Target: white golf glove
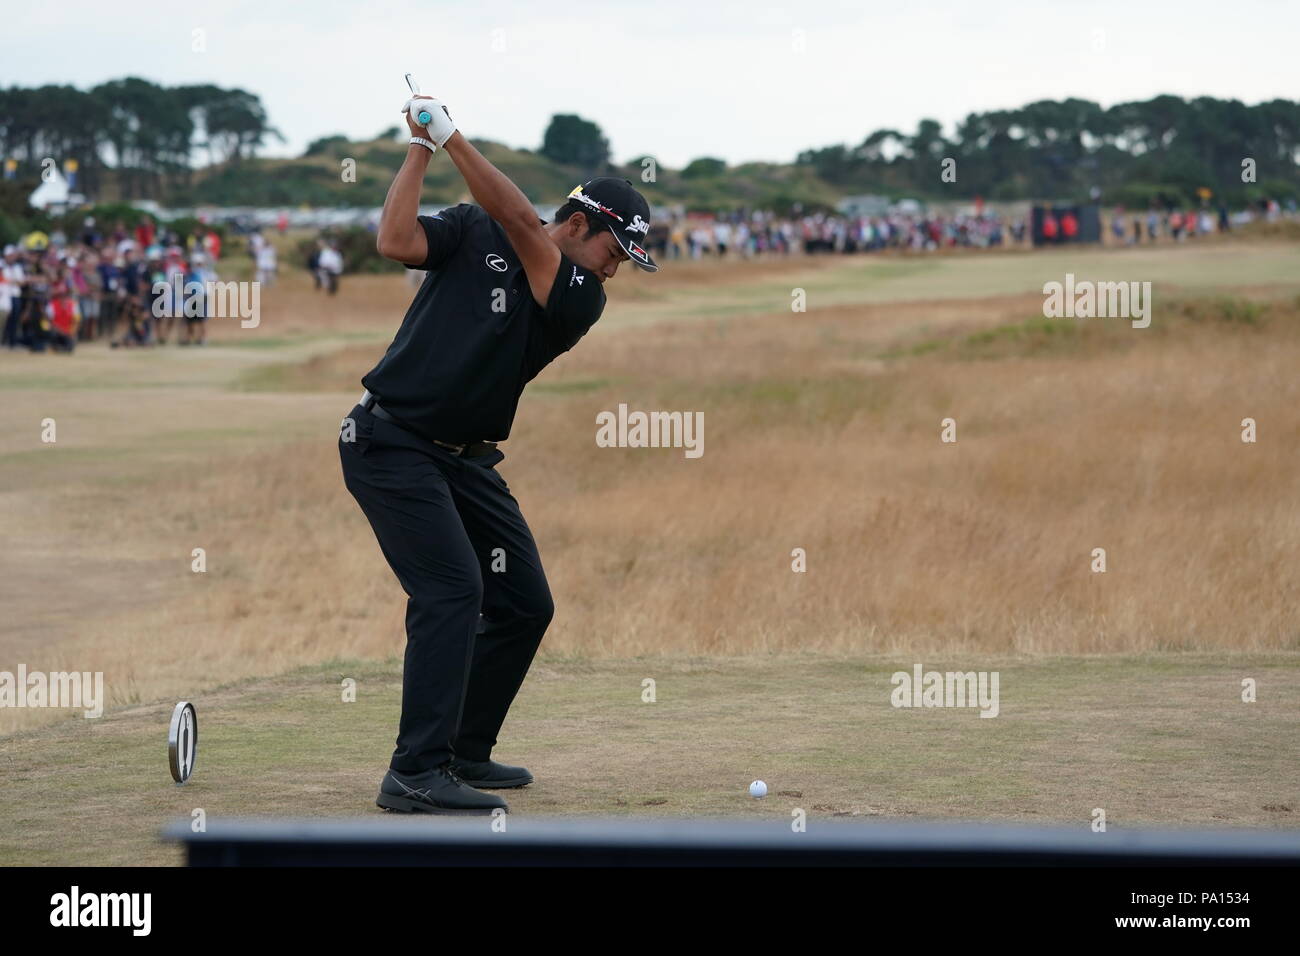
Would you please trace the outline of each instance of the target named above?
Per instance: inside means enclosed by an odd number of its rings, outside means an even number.
[[[457,129],[442,102],[432,97],[420,96],[409,99],[402,108],[407,111],[416,124],[424,126],[431,140],[440,147],[444,147],[446,142]],[[420,124],[419,112],[426,111],[432,116],[428,123]]]

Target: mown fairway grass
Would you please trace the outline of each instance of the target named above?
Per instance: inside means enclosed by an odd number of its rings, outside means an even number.
[[[989,720],[973,709],[894,709],[890,674],[911,670],[916,659],[789,654],[731,659],[691,657],[630,660],[541,659],[536,664],[503,730],[496,757],[529,766],[538,780],[526,789],[503,793],[516,816],[751,816],[784,828],[797,807],[807,812],[810,827],[831,818],[965,818],[1088,827],[1094,808],[1104,808],[1111,832],[1137,826],[1294,827],[1300,814],[1300,775],[1290,743],[1300,737],[1300,655],[1127,655],[1053,658],[937,657],[920,660],[926,670],[998,670],[1001,714]],[[157,839],[164,825],[202,808],[209,820],[235,816],[347,817],[382,814],[372,803],[393,744],[400,696],[400,664],[396,661],[335,661],[274,677],[241,682],[196,694],[200,747],[195,776],[181,788],[169,779],[165,744],[171,699],[117,710],[96,721],[75,717],[5,738],[0,748],[0,864],[171,864],[181,862],[180,850]],[[771,794],[760,802],[747,796],[748,782],[765,779]],[[1258,681],[1258,703],[1241,702],[1243,678]],[[341,680],[357,680],[356,703],[341,702]],[[645,679],[654,679],[656,702],[641,702]],[[438,825],[420,817],[411,826]]]

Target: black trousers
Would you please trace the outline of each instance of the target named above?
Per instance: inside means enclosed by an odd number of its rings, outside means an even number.
[[[3,330],[0,344],[15,349],[21,344],[21,317],[26,307],[27,298],[20,296],[12,300],[11,307],[7,315],[3,316]]]
[[[401,719],[391,769],[415,775],[457,756],[476,761],[488,760],[500,729],[553,615],[554,605],[533,537],[509,488],[494,468],[505,456],[498,449],[477,458],[461,458],[357,405],[347,416],[356,424],[353,442],[341,431],[339,444],[344,482],[364,512],[387,560],[408,597]]]

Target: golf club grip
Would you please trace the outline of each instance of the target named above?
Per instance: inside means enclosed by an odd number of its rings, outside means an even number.
[[[420,95],[420,89],[418,81],[416,81],[411,73],[406,73],[405,78],[413,98]],[[422,125],[428,125],[434,116],[427,110],[420,110],[416,115],[416,121]]]

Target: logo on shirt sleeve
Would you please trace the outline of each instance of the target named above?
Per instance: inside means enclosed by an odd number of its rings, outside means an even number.
[[[579,274],[577,266],[574,266],[573,271],[569,285],[571,288],[575,283],[581,285],[585,276]]]

